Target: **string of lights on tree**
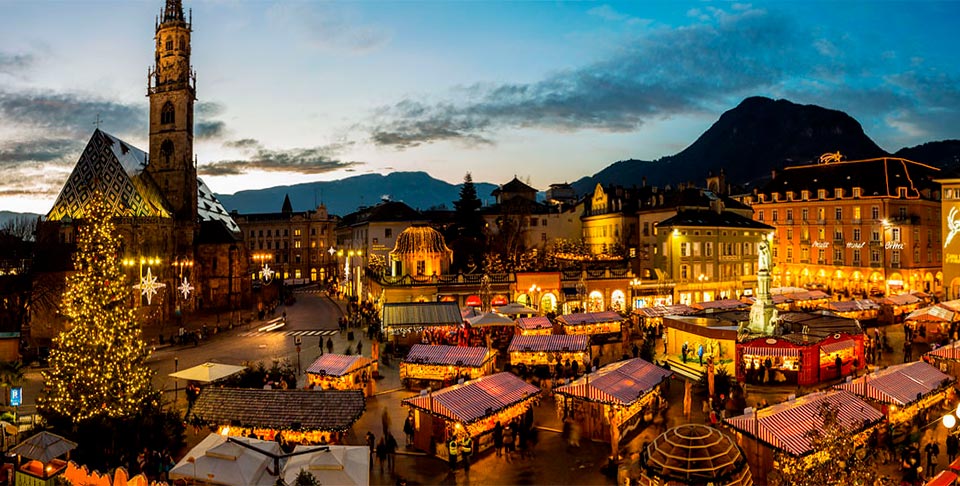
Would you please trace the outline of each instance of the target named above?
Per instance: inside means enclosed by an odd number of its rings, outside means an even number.
[[[117,418],[134,415],[157,399],[151,385],[152,371],[144,364],[149,353],[128,298],[129,293],[118,257],[120,241],[111,218],[111,212],[100,193],[95,193],[87,208],[85,218],[78,230],[77,250],[74,256],[75,273],[67,277],[61,312],[66,321],[66,330],[55,338],[50,357],[50,369],[44,372],[45,390],[38,399],[39,411],[46,416],[62,416],[77,422],[104,416]]]

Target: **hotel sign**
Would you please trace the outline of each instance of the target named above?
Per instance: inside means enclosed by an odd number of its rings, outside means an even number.
[[[846,248],[851,249],[863,249],[866,244],[866,242],[847,242],[846,244]]]
[[[904,244],[901,242],[897,242],[893,241],[891,242],[886,242],[885,248],[888,250],[900,250],[904,249]]]
[[[814,248],[825,248],[829,247],[830,243],[826,241],[815,241],[811,243]]]

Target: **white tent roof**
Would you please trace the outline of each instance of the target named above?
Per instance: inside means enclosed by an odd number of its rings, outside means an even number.
[[[367,446],[307,446],[299,445],[294,449],[294,453],[317,448],[317,452],[291,456],[284,467],[282,475],[286,484],[294,484],[297,476],[301,470],[307,470],[317,479],[320,484],[328,484],[342,486],[369,486],[370,455]],[[328,451],[321,450],[328,447]]]
[[[196,381],[206,383],[212,382],[229,376],[244,370],[245,366],[240,366],[217,363],[211,363],[207,362],[169,375],[171,377],[191,381]]]
[[[516,324],[514,320],[495,312],[488,312],[467,319],[471,326],[478,327],[502,325],[503,326],[512,326]]]
[[[506,305],[497,307],[497,311],[501,314],[511,315],[526,314],[536,314],[539,312],[535,309],[531,308],[519,303],[514,302]]]
[[[203,484],[213,484],[233,486],[273,486],[277,480],[266,471],[267,467],[272,467],[273,461],[270,457],[229,441],[227,437],[216,434],[210,434],[191,450],[187,454],[170,472],[170,479],[194,479]],[[279,444],[273,441],[265,441],[254,439],[237,437],[236,439],[274,454],[282,454]]]

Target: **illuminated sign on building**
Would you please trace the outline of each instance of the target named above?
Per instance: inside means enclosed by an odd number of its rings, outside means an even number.
[[[847,242],[846,244],[846,248],[851,249],[863,249],[866,244],[866,242]]]

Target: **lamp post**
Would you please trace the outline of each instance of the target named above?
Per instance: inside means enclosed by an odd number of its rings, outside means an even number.
[[[638,306],[637,303],[638,302],[637,295],[638,291],[642,285],[642,280],[635,277],[630,281],[631,295],[631,308],[635,309],[639,307],[645,307],[643,306]]]
[[[529,293],[531,297],[531,303],[535,309],[540,310],[539,297],[541,292],[541,288],[533,283],[529,289]]]
[[[138,258],[128,258],[121,260],[121,264],[126,267],[138,266],[138,286],[143,283],[144,274],[143,273],[143,268],[145,264],[148,269],[148,273],[152,274],[151,266],[158,265],[162,262],[162,259],[158,257],[144,257],[142,256]],[[137,307],[142,306],[142,292],[137,297]],[[150,303],[148,299],[148,306]]]
[[[884,296],[889,295],[889,286],[887,278],[886,265],[886,231],[890,225],[888,219],[881,219],[881,270],[884,286]]]

